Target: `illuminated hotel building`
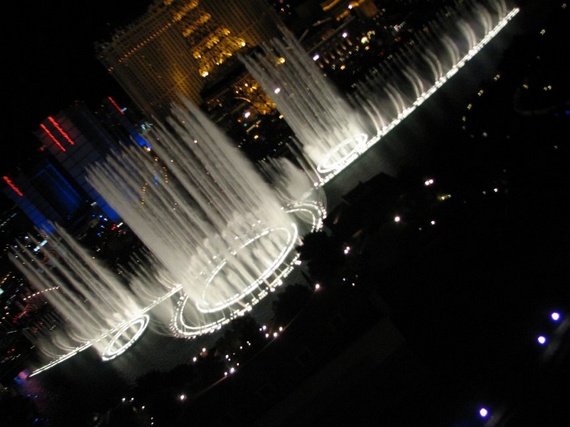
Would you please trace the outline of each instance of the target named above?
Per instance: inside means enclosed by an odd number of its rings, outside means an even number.
[[[37,162],[25,171],[22,171],[3,177],[3,191],[26,215],[33,224],[40,229],[52,230],[49,222],[56,222],[65,226],[69,226],[76,220],[84,205],[84,198],[77,188],[64,175],[57,165],[45,158]]]
[[[87,167],[104,159],[106,155],[122,146],[138,145],[146,149],[150,146],[144,139],[137,123],[141,116],[139,112],[121,107],[110,97],[103,100],[97,110],[91,110],[84,102],[77,102],[56,114],[45,118],[34,133],[41,144],[39,159],[17,168],[11,173],[2,177],[1,187],[4,193],[22,210],[35,226],[41,229],[50,229],[49,222],[56,222],[66,227],[81,227],[86,217],[98,212],[113,221],[119,220],[118,215],[92,186],[86,180]]]
[[[86,179],[87,168],[97,162],[103,161],[106,155],[122,146],[126,146],[136,143],[142,146],[146,144],[137,133],[135,127],[124,117],[123,110],[109,97],[95,114],[85,103],[77,102],[53,116],[49,116],[40,123],[40,127],[34,133],[42,145],[41,149],[47,151],[87,195],[92,204],[94,201],[110,220],[118,220],[118,215]]]
[[[135,108],[130,108],[119,106],[112,97],[107,97],[101,103],[100,108],[94,111],[96,118],[105,128],[109,133],[112,139],[119,145],[128,146],[134,143],[141,147],[150,148],[150,145],[143,136],[149,130],[145,128],[147,121],[140,111]]]
[[[239,51],[243,51],[279,35],[280,21],[274,9],[264,0],[155,0],[146,13],[128,26],[116,31],[110,41],[97,44],[97,56],[99,60],[143,113],[150,118],[162,118],[169,113],[172,103],[177,102],[179,93],[199,105],[202,101],[200,93],[206,82],[218,69]]]
[[[99,161],[103,160],[110,151],[117,148],[121,143],[126,144],[130,143],[127,135],[122,142],[117,135],[103,119],[109,120],[109,116],[95,115],[84,103],[78,102],[53,116],[49,116],[40,123],[40,127],[34,133],[42,145],[42,149],[47,151],[76,184],[87,194],[91,203],[95,202],[104,213],[112,220],[117,220],[118,216],[115,212],[95,189],[86,180],[87,167]]]
[[[321,3],[322,10],[329,16],[333,18],[337,21],[340,21],[349,17],[354,14],[362,18],[369,19],[378,14],[379,10],[373,0],[326,0]]]

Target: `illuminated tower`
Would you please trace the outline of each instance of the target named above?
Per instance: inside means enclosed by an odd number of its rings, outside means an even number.
[[[85,219],[101,215],[115,221],[119,219],[118,215],[92,186],[85,180],[86,168],[96,162],[101,161],[114,149],[135,144],[146,150],[150,147],[143,137],[137,124],[140,114],[120,107],[112,98],[108,97],[101,102],[99,110],[92,110],[83,102],[77,102],[56,114],[45,118],[34,133],[40,142],[41,146],[38,158],[26,165],[20,165],[11,173],[2,177],[0,188],[26,215],[34,225],[41,229],[52,229],[50,222],[55,222],[71,229],[82,226]]]
[[[78,102],[55,115],[48,117],[42,121],[39,128],[34,133],[41,143],[43,150],[47,150],[69,176],[87,195],[91,202],[95,202],[104,213],[112,220],[117,220],[118,216],[102,197],[85,179],[87,166],[102,160],[109,152],[120,144],[115,133],[111,133],[108,123],[107,127],[100,117],[96,116],[84,103]]]
[[[25,171],[19,171],[9,176],[3,176],[3,191],[26,215],[33,224],[40,229],[52,231],[51,221],[56,222],[65,226],[71,226],[85,206],[85,196],[81,194],[79,190],[74,183],[66,178],[54,163],[50,162],[46,157],[37,161]]]
[[[252,47],[279,35],[279,18],[271,6],[264,0],[155,0],[146,13],[128,26],[116,31],[110,41],[96,44],[97,57],[134,102],[148,117],[162,118],[169,112],[173,102],[178,102],[179,93],[199,105],[202,101],[200,93],[205,84],[205,80],[238,51]]]

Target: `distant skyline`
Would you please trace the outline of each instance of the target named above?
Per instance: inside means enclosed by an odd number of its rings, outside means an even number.
[[[3,92],[7,101],[5,112],[2,116],[4,133],[3,151],[0,166],[2,175],[8,172],[17,164],[25,160],[36,150],[38,143],[32,133],[44,118],[60,111],[78,99],[92,106],[108,95],[117,97],[119,101],[127,102],[124,93],[95,57],[94,42],[108,40],[114,29],[127,24],[146,11],[152,0],[114,2],[110,0],[99,0],[92,2],[61,3],[55,2],[18,3],[7,17],[15,27],[7,44],[8,51],[5,63],[8,72],[3,81]]]

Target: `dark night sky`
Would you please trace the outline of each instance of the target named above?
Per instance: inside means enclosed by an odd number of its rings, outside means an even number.
[[[11,28],[6,45],[8,51],[5,56],[2,90],[6,103],[2,120],[3,135],[1,173],[6,173],[16,164],[26,159],[37,145],[37,140],[32,134],[42,119],[61,110],[76,100],[82,100],[93,106],[109,94],[120,101],[125,99],[124,93],[95,58],[94,42],[107,40],[111,30],[129,22],[144,12],[152,0],[140,1],[124,0],[120,2],[109,0],[98,0],[90,2],[29,2],[13,4],[11,14],[4,19],[11,21]]]

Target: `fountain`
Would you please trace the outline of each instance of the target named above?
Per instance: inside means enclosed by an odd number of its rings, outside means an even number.
[[[157,125],[152,145],[157,158],[152,159],[145,153],[133,147],[110,157],[103,163],[89,169],[88,180],[114,208],[154,255],[172,286],[181,286],[181,297],[171,325],[174,336],[191,337],[216,330],[236,316],[243,314],[278,285],[291,270],[296,257],[295,246],[300,243],[299,236],[321,226],[321,209],[309,200],[298,200],[295,204],[283,203],[283,198],[293,190],[282,185],[279,193],[270,186],[220,130],[192,103],[182,99],[182,104],[174,106],[169,122]],[[306,178],[304,182],[295,181],[301,192],[310,190],[310,183]]]
[[[314,181],[314,186],[323,186],[375,144],[431,96],[469,60],[474,56],[519,12],[517,8],[509,12],[503,0],[490,0],[487,7],[471,2],[457,3],[456,9],[448,8],[425,28],[432,27],[431,36],[422,32],[400,52],[392,55],[379,69],[375,68],[358,84],[355,93],[344,98],[326,78],[303,47],[285,29],[282,37],[262,46],[262,52],[239,58],[275,104],[296,136],[295,144],[291,147]]]
[[[300,44],[287,30],[283,29],[283,39],[275,38],[269,43],[262,46],[262,52],[252,57],[239,57],[249,72],[262,87],[280,111],[295,134],[297,147],[308,165],[316,186],[323,184],[324,177],[329,173],[338,170],[346,158],[357,156],[368,139],[362,119],[357,112],[329,81]]]
[[[131,276],[128,284],[111,271],[107,266],[95,259],[91,253],[81,246],[59,225],[51,224],[54,230],[46,240],[40,241],[29,234],[26,239],[27,244],[19,240],[10,257],[12,261],[36,289],[43,294],[51,305],[64,319],[64,325],[46,336],[41,336],[36,340],[43,354],[52,361],[32,374],[36,374],[67,359],[77,353],[93,346],[104,360],[112,360],[128,349],[144,331],[148,325],[149,319],[147,313],[152,306],[158,304],[179,290],[159,286],[149,287],[144,272],[134,272]]]
[[[46,296],[53,308],[65,318],[65,327],[37,340],[44,354],[51,361],[31,373],[32,377],[91,347],[95,348],[103,360],[112,360],[128,349],[142,334],[149,324],[151,311],[160,304],[169,304],[177,294],[178,303],[166,323],[171,335],[189,338],[215,331],[235,317],[242,315],[281,284],[297,262],[298,255],[294,249],[303,234],[320,228],[326,212],[323,204],[307,194],[318,195],[305,174],[286,160],[277,160],[264,169],[265,179],[196,106],[185,100],[172,108],[172,117],[165,123],[156,125],[153,144],[155,158],[133,146],[109,155],[103,163],[92,165],[88,171],[88,180],[116,210],[149,250],[147,257],[132,259],[132,273],[123,272],[121,278],[100,262],[57,224],[53,224],[54,231],[41,242],[28,235],[32,245],[20,243],[11,258],[31,283]],[[48,255],[46,264],[39,261],[38,252]]]
[[[71,337],[78,347],[61,341],[59,348],[72,348],[66,355],[58,356],[47,368],[93,345],[105,359],[115,358],[138,338],[148,323],[148,313],[159,304],[178,296],[178,301],[169,322],[169,330],[175,337],[190,338],[218,330],[232,319],[245,313],[282,283],[298,261],[294,249],[301,235],[322,227],[325,206],[316,196],[326,183],[377,142],[434,93],[505,26],[518,11],[500,9],[497,24],[488,13],[481,13],[481,35],[459,23],[469,49],[462,55],[459,45],[444,36],[438,40],[445,53],[433,55],[423,39],[418,39],[419,49],[397,60],[401,71],[388,85],[385,80],[387,69],[371,74],[353,98],[345,99],[334,90],[298,43],[289,36],[264,47],[265,56],[241,59],[267,92],[275,95],[274,101],[296,134],[296,146],[303,172],[285,160],[272,160],[263,166],[264,178],[196,106],[185,100],[174,106],[169,121],[155,125],[152,144],[155,157],[132,147],[111,155],[103,162],[88,169],[88,181],[119,214],[151,252],[147,265],[143,263],[126,286],[97,264],[61,230],[49,241],[66,243],[58,249],[62,255],[55,265],[66,278],[64,282],[84,296],[91,295],[94,282],[100,290],[83,302],[69,303],[75,294],[53,293],[67,296],[52,303],[70,318]],[[32,282],[46,288],[56,282],[49,269],[38,275],[33,268],[23,267]],[[22,249],[24,265],[33,265],[33,254]],[[96,297],[98,308],[90,312],[89,300]],[[413,61],[420,61],[424,74],[412,66]]]

